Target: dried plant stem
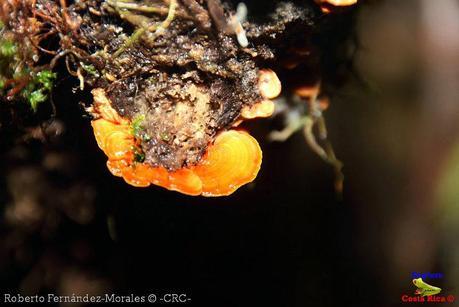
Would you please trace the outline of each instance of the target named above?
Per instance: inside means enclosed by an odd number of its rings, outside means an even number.
[[[136,30],[127,40],[122,47],[119,48],[113,55],[113,57],[117,57],[129,47],[133,44],[138,41],[143,34],[148,31],[150,32],[154,32],[150,39],[154,40],[158,36],[162,34],[164,30],[168,27],[173,20],[174,19],[177,5],[177,0],[171,0],[169,6],[168,13],[166,18],[159,26],[155,24],[148,27],[142,27]]]
[[[144,13],[153,13],[161,15],[167,15],[170,10],[168,7],[154,7],[121,0],[108,0],[107,3],[111,6],[118,9],[125,9],[133,11],[136,11]],[[176,10],[175,15],[182,18],[189,19],[193,19],[189,15],[182,11]],[[170,1],[163,1],[168,5],[170,5]]]
[[[326,155],[325,161],[334,167],[335,171],[335,189],[340,196],[343,188],[344,174],[342,173],[343,163],[337,159],[332,145],[330,141],[328,140],[327,131],[325,120],[323,116],[321,116],[316,119],[316,123],[319,133],[319,137],[324,144],[323,149]]]

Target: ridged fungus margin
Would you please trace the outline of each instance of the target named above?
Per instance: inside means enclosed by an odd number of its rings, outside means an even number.
[[[221,132],[216,138],[213,144],[209,145],[205,155],[197,165],[180,169],[170,172],[163,167],[154,167],[146,163],[135,161],[135,151],[139,149],[138,142],[132,133],[131,122],[121,117],[111,108],[110,103],[102,89],[93,90],[95,103],[92,112],[98,118],[92,121],[92,125],[97,143],[108,157],[107,166],[112,174],[123,178],[128,184],[138,187],[146,187],[153,184],[188,195],[219,196],[229,195],[241,186],[254,180],[261,166],[262,153],[257,141],[246,132],[239,130],[230,130]]]
[[[262,157],[262,152],[257,141],[245,131],[232,129],[220,132],[216,137],[213,143],[208,146],[205,153],[197,164],[172,171],[160,166],[153,166],[144,162],[136,161],[135,156],[141,149],[139,145],[141,141],[132,134],[132,122],[122,117],[111,107],[111,103],[104,90],[99,88],[92,91],[94,98],[94,104],[89,110],[94,117],[92,125],[97,143],[108,158],[107,165],[110,172],[115,176],[121,177],[129,184],[136,187],[147,187],[152,184],[188,195],[217,196],[225,196],[231,194],[243,185],[252,181],[256,178],[261,165]],[[257,110],[252,114],[246,110],[247,117],[253,118],[268,115]],[[272,105],[272,101],[265,100],[253,106],[268,104]]]

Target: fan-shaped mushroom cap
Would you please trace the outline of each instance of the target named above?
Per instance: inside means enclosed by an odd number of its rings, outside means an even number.
[[[198,175],[202,182],[202,194],[205,196],[222,196],[231,194],[241,186],[254,180],[256,177],[260,168],[262,159],[262,152],[257,141],[251,136],[247,132],[234,130],[230,130],[222,133],[217,137],[213,145],[209,147],[207,152],[200,163],[192,169]]]
[[[275,107],[274,102],[270,100],[263,100],[260,102],[256,103],[253,105],[249,107],[244,107],[241,111],[241,115],[244,119],[263,118],[271,116],[273,114]]]
[[[275,72],[269,69],[263,69],[259,71],[258,88],[262,97],[268,99],[272,99],[277,97],[281,92],[281,83],[277,76]]]

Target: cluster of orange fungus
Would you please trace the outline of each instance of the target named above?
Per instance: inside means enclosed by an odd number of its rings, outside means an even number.
[[[348,7],[353,5],[357,3],[359,1],[357,0],[315,0],[315,2],[321,6],[321,10],[326,14],[331,12],[331,8],[334,7],[336,8],[341,7]]]
[[[258,88],[263,100],[260,101],[250,106],[246,106],[242,108],[241,113],[242,119],[246,119],[263,118],[269,117],[273,114],[275,107],[274,102],[270,100],[277,97],[281,92],[281,83],[276,74],[272,70],[266,69],[262,69],[259,73],[258,84]]]
[[[128,184],[138,187],[146,187],[153,184],[188,195],[219,196],[229,195],[243,185],[255,179],[260,168],[262,157],[262,152],[256,140],[246,132],[238,130],[231,130],[220,133],[197,165],[171,172],[162,167],[154,167],[145,163],[135,162],[134,157],[134,150],[139,147],[132,133],[132,128],[129,121],[119,116],[115,110],[111,107],[110,102],[102,89],[93,89],[94,104],[90,111],[97,118],[91,122],[96,140],[98,145],[108,157],[107,166],[110,172],[114,175],[123,178]]]

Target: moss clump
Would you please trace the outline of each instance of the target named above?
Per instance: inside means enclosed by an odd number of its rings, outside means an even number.
[[[17,45],[13,42],[9,40],[4,40],[0,42],[0,56],[6,58],[10,58],[14,56],[17,52]]]
[[[18,44],[10,38],[10,35],[3,33],[0,39],[0,92],[1,96],[11,100],[15,98],[22,98],[27,101],[33,111],[36,112],[39,105],[47,100],[52,89],[57,75],[48,69],[41,69],[35,68],[35,71],[29,66],[23,58]],[[3,23],[0,27],[0,31],[3,25]]]
[[[145,116],[143,115],[138,115],[132,122],[132,133],[135,137],[140,138],[143,131],[142,123],[145,119]]]
[[[48,99],[52,89],[55,80],[57,75],[49,70],[42,70],[36,74],[28,84],[22,91],[21,94],[28,102],[33,111],[36,112],[39,105],[44,102]]]

